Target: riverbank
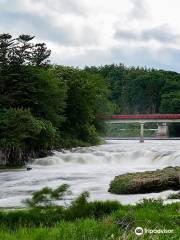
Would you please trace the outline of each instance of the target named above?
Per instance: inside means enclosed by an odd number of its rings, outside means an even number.
[[[0,171],[7,170],[13,170],[14,168],[14,170],[23,168],[25,166],[12,166],[0,165]]]
[[[163,205],[161,200],[145,200],[141,203],[137,204],[134,206],[127,205],[123,206],[121,204],[114,202],[91,202],[89,203],[85,201],[77,203],[65,210],[61,208],[50,208],[15,211],[7,213],[3,212],[0,213],[0,219],[2,224],[0,232],[0,239],[23,240],[34,240],[38,239],[49,240],[55,240],[59,239],[64,240],[105,240],[112,239],[117,240],[130,239],[132,240],[140,238],[135,234],[135,230],[138,226],[144,229],[143,239],[168,239],[179,239],[180,233],[179,227],[180,219],[179,210],[180,212],[180,204],[178,203]],[[153,230],[166,231],[165,233],[152,233]],[[148,230],[150,232],[144,232]]]
[[[94,146],[92,144],[80,141],[77,140],[76,142],[75,140],[68,144],[69,143],[63,143],[65,144],[61,147],[56,148],[53,150],[42,150],[29,152],[27,151],[18,151],[18,155],[16,157],[16,161],[13,161],[13,164],[9,164],[11,161],[11,156],[8,151],[3,151],[1,148],[0,151],[0,170],[20,169],[21,168],[25,167],[27,163],[31,164],[34,160],[38,158],[39,159],[47,157],[53,156],[55,151],[58,152],[72,151],[76,148],[89,147]],[[98,141],[95,145],[96,146],[98,146],[106,143],[106,141],[104,138],[100,137],[99,137]],[[18,162],[17,160],[18,158]]]
[[[12,148],[8,149],[0,149],[0,169],[9,169],[20,168],[24,166],[29,162],[36,158],[42,158],[48,156],[52,156],[52,151],[50,150],[41,150],[43,149],[35,150],[31,150],[16,148]]]

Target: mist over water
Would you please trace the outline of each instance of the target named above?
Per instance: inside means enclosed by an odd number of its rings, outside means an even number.
[[[32,167],[32,171],[26,171],[25,169],[4,171],[0,171],[0,207],[19,207],[23,206],[22,200],[27,198],[34,191],[46,186],[52,187],[56,187],[64,183],[68,183],[73,194],[68,197],[67,202],[75,197],[84,191],[90,191],[90,200],[118,200],[124,204],[130,203],[134,203],[143,198],[160,197],[166,197],[171,191],[167,191],[160,193],[125,195],[117,195],[108,193],[109,182],[117,175],[129,172],[136,172],[159,169],[169,166],[180,166],[180,141],[176,140],[149,140],[144,143],[140,143],[136,140],[111,140],[103,145],[85,148],[77,148],[70,151],[66,150],[62,152],[55,151],[53,156],[34,160]]]

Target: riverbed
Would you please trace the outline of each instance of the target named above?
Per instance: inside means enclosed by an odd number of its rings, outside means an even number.
[[[25,207],[24,206],[23,200],[29,197],[33,191],[38,190],[46,186],[54,188],[64,183],[68,184],[72,193],[64,201],[60,201],[59,204],[63,204],[68,203],[82,192],[85,191],[89,191],[90,195],[90,200],[117,200],[124,204],[133,204],[144,198],[166,198],[172,191],[166,191],[159,193],[124,195],[116,195],[108,192],[109,183],[117,175],[129,172],[136,172],[160,169],[169,166],[180,166],[180,140],[148,140],[143,143],[139,143],[138,140],[108,140],[105,144],[97,146],[82,148],[77,148],[70,150],[72,151],[65,150],[61,152],[54,151],[54,155],[40,159],[35,159],[31,165],[33,170],[27,172],[25,168],[20,169],[6,170],[0,172],[0,207],[17,208]]]

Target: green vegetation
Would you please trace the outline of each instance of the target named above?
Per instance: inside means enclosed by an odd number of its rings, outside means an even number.
[[[42,240],[59,239],[65,240],[71,239],[75,240],[84,239],[88,240],[99,239],[103,240],[112,239],[118,240],[121,239],[138,239],[134,232],[135,228],[140,226],[145,229],[161,229],[172,230],[172,233],[164,234],[150,234],[144,232],[143,239],[150,239],[151,236],[154,239],[179,239],[180,234],[179,227],[180,216],[179,211],[180,207],[179,203],[164,205],[162,200],[143,200],[142,202],[135,205],[122,205],[115,201],[107,201],[103,202],[99,201],[89,202],[88,199],[89,195],[88,192],[84,192],[69,204],[64,206],[57,206],[51,201],[63,199],[64,194],[69,194],[68,190],[68,186],[65,184],[55,188],[57,189],[45,188],[33,193],[32,198],[27,200],[26,202],[30,208],[24,210],[4,211],[0,211],[0,239],[11,240],[17,239],[20,240],[31,240],[44,239]]]
[[[86,71],[93,73],[97,73],[101,74],[105,78],[106,78],[112,93],[111,98],[112,102],[116,104],[116,108],[115,112],[123,114],[136,114],[140,113],[144,114],[159,113],[176,113],[180,112],[179,105],[180,80],[180,76],[178,73],[167,71],[134,67],[128,68],[121,64],[117,65],[112,64],[99,67],[86,67]],[[171,101],[168,100],[171,99]]]
[[[50,188],[46,187],[45,187],[41,190],[37,191],[32,194],[32,199],[26,199],[25,202],[27,206],[32,207],[48,206],[52,206],[53,205],[53,201],[57,200],[61,200],[66,194],[71,193],[67,191],[69,186],[67,184],[63,184],[54,190]]]
[[[54,66],[53,71],[54,74],[62,79],[65,84],[67,88],[67,94],[65,112],[66,119],[63,123],[60,129],[65,139],[69,139],[78,140],[87,143],[92,144],[96,144],[99,142],[98,133],[102,132],[103,128],[102,121],[97,117],[111,110],[111,105],[107,98],[109,95],[109,91],[106,83],[104,79],[98,74],[92,74],[88,73],[83,70],[75,69],[67,67],[58,66]],[[62,144],[63,146],[64,138]]]
[[[33,193],[31,198],[24,201],[28,207],[24,210],[4,211],[0,212],[0,224],[4,227],[10,229],[16,229],[22,226],[25,227],[35,227],[39,226],[50,227],[54,226],[61,220],[66,220],[71,221],[77,219],[86,218],[90,217],[96,219],[101,218],[119,209],[121,204],[115,201],[98,202],[100,201],[90,202],[88,200],[89,196],[89,192],[84,192],[69,204],[68,203],[68,207],[59,206],[54,203],[58,200],[63,200],[65,195],[69,195],[71,193],[68,189],[69,185],[64,184],[54,189],[48,188],[46,187],[40,190]]]
[[[100,239],[102,240],[113,239],[117,240],[122,239],[139,239],[139,237],[135,235],[134,231],[136,227],[140,227],[148,229],[161,229],[172,230],[174,233],[162,234],[151,234],[145,233],[142,237],[145,239],[179,239],[180,234],[179,227],[180,218],[179,211],[180,204],[176,203],[164,206],[161,200],[144,200],[143,202],[133,206],[128,205],[124,206],[116,202],[87,202],[87,194],[82,193],[68,208],[54,206],[33,208],[28,210],[24,210],[4,212],[0,212],[1,227],[0,228],[0,239],[9,239],[28,240],[41,239],[45,240],[56,239],[70,239],[77,240],[81,239],[86,240]]]
[[[110,105],[108,99],[109,91],[106,83],[104,79],[101,75],[87,73],[86,71],[67,67],[55,66],[50,65],[48,58],[51,52],[44,43],[32,44],[33,37],[26,35],[21,35],[14,40],[10,34],[0,34],[0,134],[0,164],[11,166],[23,165],[27,159],[39,156],[43,156],[49,151],[56,148],[67,148],[77,146],[85,146],[100,143],[99,135],[103,128],[98,116],[106,112]]]

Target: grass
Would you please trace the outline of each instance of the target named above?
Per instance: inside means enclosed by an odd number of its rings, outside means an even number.
[[[17,231],[13,233],[5,231],[0,231],[0,236],[2,239],[11,240],[41,240],[39,239],[46,240],[81,240],[88,239],[86,240],[99,239],[112,239],[111,236],[114,235],[115,237],[119,237],[120,231],[117,226],[112,223],[105,220],[101,222],[99,222],[93,219],[85,219],[83,220],[77,220],[73,222],[64,222],[64,221],[52,228],[51,229],[47,228],[31,228],[33,229],[21,228],[17,230]]]
[[[15,230],[21,227],[26,227],[30,228],[35,227],[54,227],[58,222],[65,221],[73,221],[77,219],[86,219],[84,218],[100,219],[120,209],[121,204],[115,201],[111,201],[101,202],[100,201],[88,202],[86,192],[80,195],[76,200],[72,202],[70,206],[66,208],[59,206],[50,205],[48,206],[38,206],[22,210],[8,211],[0,211],[0,222],[2,227],[6,229]]]
[[[0,239],[3,240],[114,240],[118,240],[155,239],[159,240],[180,239],[180,203],[175,203],[164,205],[161,200],[146,200],[134,206],[130,205],[123,206],[115,202],[85,202],[81,197],[66,209],[51,207],[24,210],[12,212],[1,213]],[[134,232],[136,227],[140,227],[148,229],[162,229],[173,230],[173,233],[163,234],[154,234],[146,233],[142,236],[136,236]]]
[[[111,214],[119,209],[121,205],[116,202],[100,202],[96,201],[98,202],[93,202],[80,205],[80,204],[70,206],[69,208],[65,209],[61,207],[34,208],[26,210],[4,211],[0,212],[0,222],[2,227],[7,229],[14,230],[18,229],[20,227],[27,227],[29,228],[42,226],[43,227],[54,227],[58,222],[63,221],[73,221],[77,219],[86,219],[84,218],[100,219]]]

